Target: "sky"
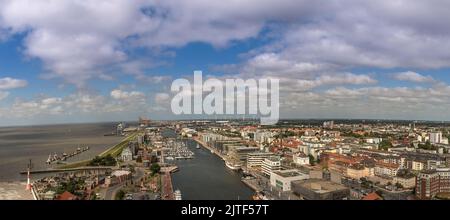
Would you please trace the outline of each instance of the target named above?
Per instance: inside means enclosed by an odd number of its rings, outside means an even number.
[[[211,77],[252,79],[275,78],[280,79],[280,106],[281,118],[339,118],[427,120],[450,121],[450,110],[450,2],[446,0],[254,0],[241,1],[237,0],[96,0],[0,0],[0,126],[18,125],[136,120],[140,115],[155,119],[175,119],[189,116],[176,116],[171,113],[170,104],[173,94],[170,90],[171,83],[178,78],[192,78],[193,71],[198,70]]]

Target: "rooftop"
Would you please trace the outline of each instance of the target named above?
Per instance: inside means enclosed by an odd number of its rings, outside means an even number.
[[[326,193],[330,192],[344,190],[348,188],[344,186],[333,182],[320,179],[307,179],[309,180],[305,180],[295,181],[291,183],[294,185],[298,185],[309,190],[313,191],[317,193]]]
[[[285,178],[301,176],[307,176],[307,174],[300,173],[298,170],[286,170],[282,171],[275,171],[274,173],[280,176]]]

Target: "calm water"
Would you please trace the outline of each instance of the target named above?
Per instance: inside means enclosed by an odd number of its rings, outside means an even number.
[[[102,152],[120,141],[123,137],[107,136],[103,135],[107,133],[111,133],[116,124],[114,123],[100,123],[96,124],[83,124],[61,125],[32,126],[28,127],[6,127],[0,128],[0,182],[11,181],[23,181],[27,178],[19,174],[19,172],[26,169],[29,160],[31,158],[35,169],[44,169],[50,167],[45,163],[49,154],[54,153],[62,154],[64,152],[68,153],[76,150],[79,145],[89,146],[90,150],[74,157],[67,161],[70,162],[89,159]]]
[[[172,175],[173,179],[173,184],[174,190],[180,189],[184,200],[239,200],[249,200],[254,193],[251,189],[241,182],[241,175],[235,171],[229,170],[221,159],[203,147],[196,149],[196,142],[192,140],[186,140],[189,148],[191,150],[195,153],[195,158],[190,160],[180,160],[175,162],[181,170]]]

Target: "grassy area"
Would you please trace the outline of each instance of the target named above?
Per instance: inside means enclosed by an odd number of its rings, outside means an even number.
[[[118,144],[110,148],[103,152],[98,155],[100,157],[104,157],[109,154],[114,157],[117,157],[122,151],[127,145],[128,147],[128,142],[134,138],[138,135],[138,133],[134,133],[123,140]],[[63,169],[68,169],[86,166],[88,166],[88,165],[92,159],[88,160],[80,161],[63,165],[58,167],[58,168]]]
[[[123,140],[123,141],[109,149],[105,151],[98,155],[99,157],[103,157],[109,154],[114,157],[117,157],[128,144],[129,141],[136,137],[138,133],[134,133]]]

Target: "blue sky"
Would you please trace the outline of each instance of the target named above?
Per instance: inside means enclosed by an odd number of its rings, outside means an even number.
[[[0,0],[0,126],[78,122],[133,120],[142,115],[157,119],[171,119],[191,117],[172,115],[169,104],[174,94],[170,90],[171,82],[178,78],[191,78],[194,70],[201,70],[208,76],[253,79],[272,77],[280,79],[280,109],[282,118],[360,118],[438,120],[450,120],[450,80],[450,4],[445,0],[422,1],[383,0],[379,1],[272,0],[222,1],[133,0],[129,1],[103,0],[95,3],[88,1]],[[148,6],[152,8],[152,14],[143,13]]]

